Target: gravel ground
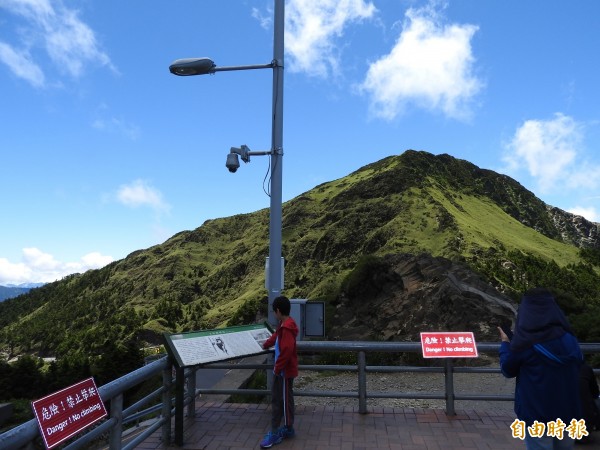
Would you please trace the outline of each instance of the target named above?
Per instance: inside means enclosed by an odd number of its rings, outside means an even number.
[[[444,393],[444,375],[440,373],[367,373],[367,392],[390,391],[412,393]],[[454,387],[455,395],[464,394],[491,394],[514,395],[514,379],[507,379],[503,375],[491,373],[480,374],[454,373]],[[294,383],[294,390],[302,390],[357,391],[358,381],[358,373],[351,373],[325,374],[317,372],[301,371]],[[402,407],[411,407],[445,409],[445,400],[415,399],[385,399],[367,397],[367,406]],[[455,410],[482,409],[489,409],[513,413],[513,401],[494,401],[456,400],[455,405]],[[321,405],[358,406],[358,399],[354,398],[322,397],[311,397],[295,396],[295,405]]]

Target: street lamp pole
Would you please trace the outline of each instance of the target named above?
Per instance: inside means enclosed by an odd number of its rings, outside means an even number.
[[[277,326],[276,320],[272,307],[273,300],[280,295],[283,288],[282,233],[282,177],[283,155],[283,84],[285,0],[275,0],[274,16],[273,61],[269,64],[219,67],[209,58],[189,58],[177,60],[169,66],[170,72],[176,75],[185,76],[211,74],[222,71],[248,70],[269,68],[273,69],[272,125],[271,148],[270,152],[249,152],[247,147],[237,148],[232,147],[232,154],[228,155],[227,166],[231,172],[235,172],[239,166],[237,159],[238,153],[246,163],[249,155],[270,155],[270,169],[271,173],[270,192],[269,257],[265,275],[265,283],[268,293],[268,321],[273,327]]]
[[[280,295],[283,284],[282,249],[282,177],[283,155],[283,90],[284,34],[285,0],[275,0],[274,22],[273,57],[272,140],[271,167],[270,212],[270,235],[268,276],[268,320],[273,325],[277,325],[272,306],[273,299]]]

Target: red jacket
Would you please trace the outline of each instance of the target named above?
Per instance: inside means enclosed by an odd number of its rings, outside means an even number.
[[[267,349],[275,345],[275,362],[273,372],[277,375],[281,375],[287,378],[294,378],[298,376],[298,363],[296,347],[296,337],[298,334],[298,328],[293,318],[289,317],[279,325],[277,329],[263,345],[263,349]]]

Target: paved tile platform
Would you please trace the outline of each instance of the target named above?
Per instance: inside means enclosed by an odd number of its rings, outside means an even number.
[[[443,410],[410,408],[386,408],[370,407],[367,414],[358,414],[358,407],[341,407],[327,406],[324,399],[324,406],[297,406],[295,420],[296,436],[274,447],[278,450],[296,449],[315,450],[343,449],[354,450],[382,449],[397,450],[511,450],[525,447],[523,442],[511,436],[510,425],[515,418],[505,412],[457,410],[455,416],[447,416]],[[226,450],[252,449],[259,448],[259,443],[270,424],[270,405],[224,403],[205,401],[196,401],[196,417],[184,419],[184,446],[164,445],[159,430],[136,448],[140,450],[168,449],[205,450],[219,449]]]

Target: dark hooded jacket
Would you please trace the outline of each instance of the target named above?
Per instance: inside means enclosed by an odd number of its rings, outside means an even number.
[[[525,421],[529,427],[535,420],[546,423],[560,419],[568,425],[572,419],[580,420],[582,416],[579,389],[579,372],[583,357],[577,340],[574,336],[566,318],[556,303],[550,292],[543,289],[535,289],[525,294],[519,308],[513,337],[510,343],[502,342],[500,349],[500,364],[502,372],[508,378],[516,377],[515,400],[515,413],[519,419]]]

